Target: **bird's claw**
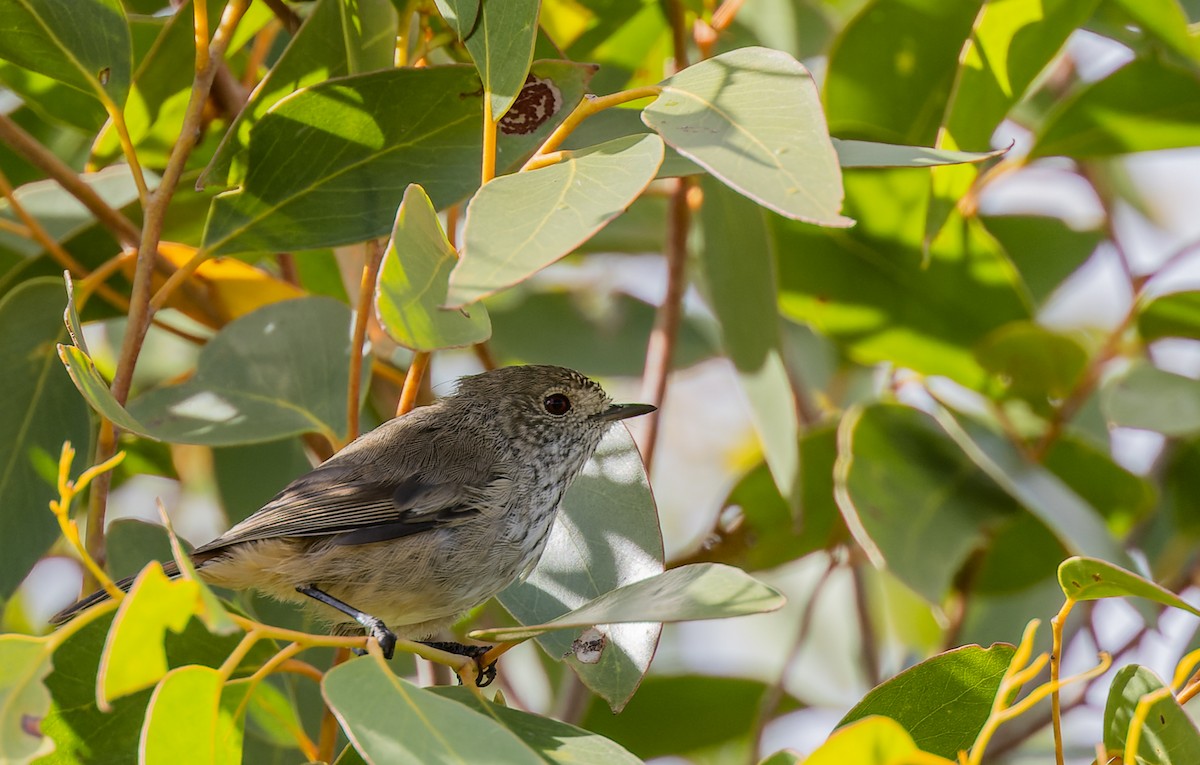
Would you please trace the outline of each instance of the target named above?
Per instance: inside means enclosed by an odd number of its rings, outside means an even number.
[[[373,618],[371,622],[363,625],[366,629],[369,636],[375,639],[379,645],[385,659],[392,660],[397,642],[397,637],[382,621],[377,618]],[[361,654],[359,649],[355,649],[355,652]]]
[[[487,645],[470,645],[454,642],[425,642],[425,644],[436,649],[473,659],[476,665],[477,671],[475,682],[476,686],[481,688],[486,687],[494,681],[497,675],[496,660],[485,666],[481,664],[481,659],[495,646]],[[462,685],[462,678],[458,677],[459,684]]]

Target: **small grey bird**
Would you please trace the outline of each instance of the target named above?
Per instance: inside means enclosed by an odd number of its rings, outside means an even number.
[[[454,394],[388,422],[363,435],[316,469],[292,482],[261,509],[191,554],[200,577],[207,583],[233,589],[255,589],[277,599],[302,603],[340,635],[366,629],[391,657],[397,633],[411,639],[429,638],[531,571],[543,552],[561,499],[614,421],[653,412],[653,405],[613,403],[597,383],[570,369],[550,366],[514,366],[463,378]],[[56,623],[107,597],[101,590],[55,616]],[[118,583],[127,591],[131,579]]]

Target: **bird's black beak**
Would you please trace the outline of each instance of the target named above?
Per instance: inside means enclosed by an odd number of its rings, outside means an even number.
[[[589,419],[602,422],[610,422],[647,414],[656,411],[656,406],[645,404],[615,404],[610,406],[605,410],[597,414],[591,415]]]

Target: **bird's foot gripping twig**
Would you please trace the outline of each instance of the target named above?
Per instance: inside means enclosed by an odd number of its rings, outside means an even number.
[[[444,642],[432,641],[420,641],[425,645],[445,652],[468,657],[475,660],[478,669],[475,679],[476,686],[481,688],[489,685],[495,680],[497,672],[495,660],[484,666],[481,660],[494,646],[468,645],[451,641]],[[460,675],[459,680],[461,685],[462,679]]]
[[[376,639],[386,660],[391,660],[394,654],[397,638],[381,619],[365,613],[334,597],[312,585],[295,587],[297,591],[331,607],[348,616],[361,625],[368,635]],[[366,652],[361,649],[354,649],[356,654],[361,655]]]

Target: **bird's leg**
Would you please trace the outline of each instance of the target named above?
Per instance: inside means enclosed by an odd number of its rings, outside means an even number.
[[[396,635],[378,618],[365,613],[332,596],[313,585],[295,587],[297,591],[333,608],[351,618],[362,626],[370,636],[375,638],[379,644],[384,656],[388,660],[392,659],[397,639]]]
[[[492,662],[485,667],[479,660],[494,646],[468,645],[456,642],[419,641],[426,645],[445,652],[468,657],[475,660],[479,670],[476,680],[477,687],[486,687],[492,683],[496,676],[496,661]]]

